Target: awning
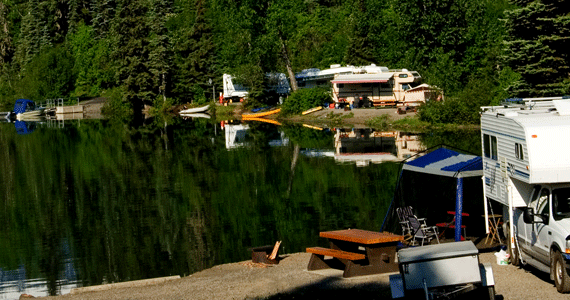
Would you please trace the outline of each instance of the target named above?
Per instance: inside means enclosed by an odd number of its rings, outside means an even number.
[[[403,165],[402,169],[431,174],[459,178],[464,177],[483,176],[482,163],[481,157],[473,155],[463,154],[457,152],[446,148],[439,148],[429,153],[407,162]]]
[[[330,81],[334,84],[348,84],[371,83],[387,83],[392,77],[394,73],[383,73],[379,74],[360,74],[340,75],[336,76],[334,80]]]

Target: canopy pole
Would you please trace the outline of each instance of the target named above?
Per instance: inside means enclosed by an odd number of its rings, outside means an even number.
[[[489,221],[488,205],[490,206],[491,204],[489,199],[487,198],[485,188],[485,176],[482,176],[483,188],[484,209],[485,221],[484,219],[485,225],[486,234],[488,234],[490,233],[489,226]]]
[[[462,214],[463,208],[462,210],[463,194],[463,178],[461,177],[457,177],[456,196],[456,201],[455,222],[455,240],[456,242],[461,241],[461,234],[462,218]]]

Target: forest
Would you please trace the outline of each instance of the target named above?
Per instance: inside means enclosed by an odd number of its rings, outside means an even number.
[[[263,80],[267,72],[298,72],[307,68],[327,68],[333,64],[365,65],[372,63],[393,69],[402,68],[419,71],[426,83],[437,86],[445,92],[445,101],[426,105],[419,112],[423,120],[434,123],[478,123],[479,106],[499,103],[504,98],[568,95],[570,89],[568,51],[570,32],[570,8],[561,0],[291,0],[285,1],[269,0],[0,0],[0,107],[9,108],[18,97],[40,101],[54,98],[77,99],[104,97],[109,98],[108,112],[128,119],[145,105],[161,108],[188,102],[204,102],[217,96],[212,93],[222,91],[222,73],[233,74],[251,88],[249,105],[263,103],[269,96],[264,94]]]

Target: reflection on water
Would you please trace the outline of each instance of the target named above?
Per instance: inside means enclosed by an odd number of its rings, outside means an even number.
[[[322,130],[294,125],[280,126],[258,122],[243,124],[219,124],[203,118],[174,120],[170,123],[152,122],[136,129],[103,120],[85,120],[54,126],[38,123],[31,134],[19,135],[11,123],[0,123],[0,223],[0,298],[12,299],[16,294],[25,293],[37,296],[66,293],[73,287],[175,275],[184,276],[218,264],[251,259],[249,248],[283,241],[282,250],[287,253],[304,251],[305,247],[326,244],[319,236],[319,231],[346,228],[378,230],[392,198],[399,168],[397,163],[370,164],[360,169],[354,163],[338,164],[337,160],[309,153],[331,153],[333,157],[347,157],[347,153],[384,154],[402,159],[421,147],[422,136],[399,133],[378,133],[371,130]]]
[[[337,162],[355,162],[357,166],[366,166],[371,163],[394,162],[398,162],[417,154],[426,149],[419,140],[419,135],[411,133],[395,131],[378,131],[368,128],[361,128],[357,129],[337,129],[335,135],[335,152],[334,157]]]

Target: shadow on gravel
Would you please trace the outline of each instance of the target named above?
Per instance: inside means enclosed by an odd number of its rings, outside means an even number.
[[[314,284],[301,287],[286,293],[282,293],[267,297],[254,299],[282,300],[295,299],[327,300],[334,299],[347,299],[351,300],[362,299],[392,299],[389,285],[385,283],[368,283],[348,288],[339,287],[334,283],[348,279],[332,278],[326,278]],[[474,300],[489,299],[487,290],[483,288],[479,288],[465,293],[459,294],[454,297],[451,296],[437,299],[451,299]],[[408,296],[404,299],[425,299],[425,294],[421,290]],[[496,295],[494,300],[502,300],[505,298],[501,295]]]

